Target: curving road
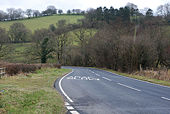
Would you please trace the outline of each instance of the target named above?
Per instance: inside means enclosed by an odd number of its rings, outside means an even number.
[[[77,114],[170,114],[170,89],[169,87],[153,84],[146,82],[133,79],[118,75],[105,71],[91,68],[75,67],[63,67],[68,69],[72,69],[72,72],[56,81],[55,84],[56,89],[63,95],[65,99],[65,103],[66,107],[69,111],[68,113]]]

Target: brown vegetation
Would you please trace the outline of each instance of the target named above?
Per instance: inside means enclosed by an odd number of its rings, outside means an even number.
[[[148,77],[152,79],[164,80],[165,81],[170,81],[170,70],[169,70],[165,68],[161,68],[163,69],[159,69],[155,70],[156,69],[148,70],[144,70],[138,71],[132,74],[137,75]]]
[[[11,76],[21,73],[28,73],[36,71],[38,69],[49,67],[52,68],[59,68],[60,70],[61,66],[62,65],[56,64],[21,64],[7,63],[0,63],[0,67],[5,67],[5,71],[7,75]]]

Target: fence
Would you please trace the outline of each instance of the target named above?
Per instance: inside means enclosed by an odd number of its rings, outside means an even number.
[[[5,68],[0,68],[0,78],[5,75]]]

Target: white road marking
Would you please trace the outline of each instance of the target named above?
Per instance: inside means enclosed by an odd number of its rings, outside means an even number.
[[[69,76],[69,77],[66,78],[68,79],[74,79],[73,76]]]
[[[88,77],[88,80],[94,80],[94,78]]]
[[[162,99],[170,101],[170,99],[165,97],[161,97]]]
[[[109,80],[107,81],[112,81],[112,80],[105,77],[101,77],[104,79]]]
[[[141,90],[128,86],[120,83],[116,83],[122,86],[126,87],[130,89],[132,89],[136,91],[141,91]]]
[[[95,73],[97,76],[101,76],[99,74]]]
[[[76,111],[70,111],[71,114],[80,114]]]
[[[83,76],[85,77],[81,77],[81,80],[88,80],[87,77]]]
[[[60,79],[59,83],[59,87],[64,96],[71,102],[73,102],[73,101],[64,91],[61,85],[62,80],[67,76],[73,72],[73,71],[69,73]]]
[[[76,79],[79,80],[82,78],[79,76],[74,76],[75,81]]]
[[[75,109],[71,106],[70,105],[68,102],[65,102],[65,105],[68,110],[73,110]],[[71,114],[80,114],[76,111],[70,111]]]
[[[67,102],[65,102],[65,106],[71,105]]]
[[[94,72],[90,70],[89,69],[90,72],[94,73],[96,72]]]
[[[72,110],[75,109],[71,106],[66,106],[68,110]]]
[[[114,73],[109,71],[103,70],[101,70],[109,73],[110,73],[114,75],[115,75],[126,78],[134,80],[141,82],[147,83],[153,85],[160,86],[161,87],[170,88],[169,86],[166,86],[162,85],[149,82],[137,79],[129,77],[128,77]]]
[[[101,79],[97,78],[90,77],[82,76],[84,77],[78,76],[70,76],[66,78],[69,80],[87,80],[88,81],[95,80],[99,81]]]
[[[98,76],[100,76],[100,75],[90,70],[88,70]]]

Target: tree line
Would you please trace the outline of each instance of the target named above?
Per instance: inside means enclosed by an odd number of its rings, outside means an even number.
[[[18,20],[28,18],[34,18],[44,16],[49,16],[55,14],[62,14],[64,13],[62,9],[56,9],[56,7],[52,5],[51,5],[46,8],[47,9],[41,12],[38,10],[29,9],[25,10],[25,11],[20,8],[18,9],[12,8],[8,8],[6,12],[2,10],[0,10],[0,21],[5,21]],[[70,10],[67,10],[67,13],[66,14],[78,15],[82,14],[81,15],[85,13],[85,11],[78,9],[74,9]]]
[[[23,24],[19,23],[14,23],[10,28],[7,33],[4,29],[0,29],[0,40],[1,46],[7,42],[13,43],[24,42],[32,42],[32,47],[25,53],[29,53],[28,57],[30,56],[32,60],[38,60],[42,63],[46,63],[50,58],[55,59],[59,63],[63,65],[86,66],[104,67],[112,69],[118,71],[127,72],[131,72],[136,71],[142,69],[149,69],[163,67],[170,68],[170,42],[169,23],[168,18],[170,14],[154,16],[152,9],[147,9],[146,14],[141,14],[135,4],[129,4],[124,7],[117,9],[115,9],[112,7],[109,9],[105,7],[104,8],[100,7],[96,9],[91,9],[86,13],[84,19],[79,20],[77,24],[67,24],[65,20],[61,20],[55,25],[50,25],[48,29],[42,29],[36,30],[32,35],[30,32]],[[74,40],[70,38],[74,36]]]

